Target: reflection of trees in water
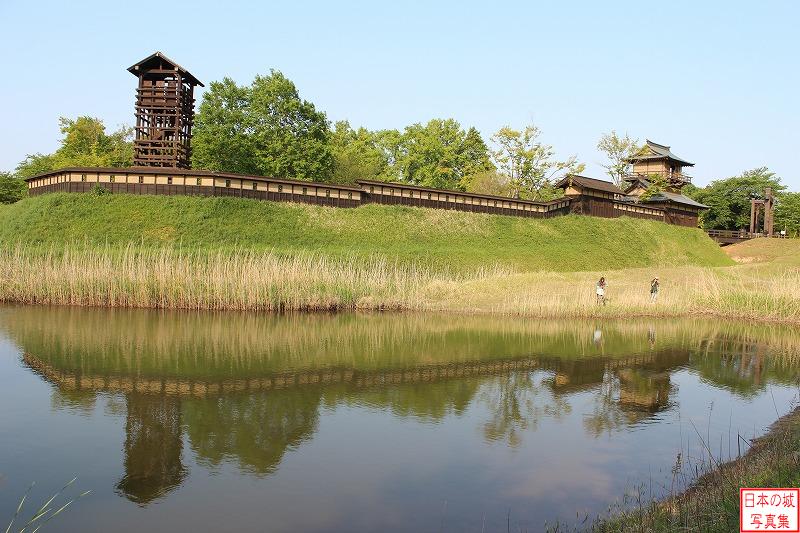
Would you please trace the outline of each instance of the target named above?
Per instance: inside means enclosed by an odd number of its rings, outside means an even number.
[[[423,420],[440,420],[449,414],[461,415],[470,403],[480,384],[480,378],[470,377],[471,378],[441,380],[433,382],[411,383],[394,386],[370,388],[364,391],[358,391],[358,395],[345,391],[347,402],[356,399],[358,403],[379,408],[389,408],[394,415],[401,417],[413,417]],[[325,396],[327,401],[331,395],[327,391]]]
[[[542,417],[560,418],[571,413],[571,407],[564,398],[555,396],[544,383],[536,383],[534,372],[513,372],[506,375],[492,378],[482,386],[479,398],[489,409],[491,417],[483,426],[484,437],[489,441],[505,441],[511,446],[518,446],[522,441],[522,435],[527,430],[536,428]]]
[[[125,474],[117,485],[118,492],[130,500],[141,505],[145,505],[166,494],[181,484],[186,476],[186,470],[182,462],[182,440],[180,402],[175,396],[130,394],[126,396],[127,410],[125,429],[124,460]]]
[[[321,392],[318,387],[299,388],[260,393],[236,394],[198,399],[188,399],[183,402],[183,414],[191,446],[200,461],[212,465],[217,465],[229,459],[235,459],[243,470],[259,474],[267,474],[275,471],[286,450],[297,446],[312,436],[318,422]]]
[[[125,319],[105,331],[106,315],[70,311],[66,332],[60,320],[42,320],[39,310],[27,310],[7,323],[26,350],[26,364],[58,386],[52,397],[52,407],[90,415],[95,409],[96,388],[113,391],[151,391],[147,394],[124,392],[105,409],[126,414],[125,472],[117,486],[119,493],[142,506],[177,488],[187,474],[182,462],[182,426],[199,462],[214,466],[230,460],[246,472],[269,474],[277,469],[286,451],[311,438],[317,426],[320,406],[365,405],[389,410],[396,416],[436,422],[465,412],[470,405],[486,407],[490,416],[480,424],[485,440],[519,447],[527,430],[535,430],[543,417],[562,418],[570,413],[569,395],[586,392],[595,398],[591,414],[583,420],[587,433],[596,436],[643,422],[669,407],[675,388],[669,376],[677,368],[688,368],[712,384],[746,397],[764,389],[766,382],[792,383],[798,376],[797,359],[772,355],[772,344],[796,348],[799,337],[775,333],[774,339],[742,333],[678,327],[671,330],[618,323],[593,340],[598,327],[578,323],[542,325],[529,321],[516,322],[473,320],[453,324],[424,317],[355,316],[328,318],[304,317],[288,324],[283,318],[246,318],[244,328],[230,328],[230,316],[169,314],[163,325],[160,316],[137,311],[134,331]],[[505,371],[504,361],[518,358],[539,371]],[[272,388],[243,391],[237,387],[260,380],[269,382]],[[325,381],[326,368],[335,368],[340,381]],[[406,373],[417,377],[403,383],[391,380]],[[175,336],[175,320],[183,335]],[[150,335],[155,324],[162,334]],[[53,326],[43,332],[41,323]]]
[[[768,345],[764,343],[738,343],[719,341],[714,344],[707,345],[692,356],[692,365],[698,372],[703,379],[717,386],[746,397],[751,397],[765,389],[767,380],[788,383],[792,382],[791,376],[798,377],[797,367],[792,367],[792,371],[785,369],[780,369],[777,364],[781,361],[770,361],[768,354]]]

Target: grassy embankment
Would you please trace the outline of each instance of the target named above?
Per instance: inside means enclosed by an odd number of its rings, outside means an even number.
[[[689,490],[657,502],[635,502],[632,510],[618,514],[609,519],[598,520],[590,526],[592,530],[605,533],[635,531],[643,533],[651,533],[685,531],[701,531],[710,533],[739,531],[739,487],[800,487],[800,407],[795,410],[777,421],[768,434],[754,441],[746,454],[737,460],[729,463],[715,463],[713,459],[701,466],[709,471],[698,479]]]
[[[540,220],[423,209],[373,205],[351,210],[245,200],[54,194],[33,198],[0,209],[0,299],[32,303],[224,309],[408,309],[551,316],[606,316],[710,314],[797,322],[800,308],[800,243],[779,241],[769,255],[750,253],[747,264],[737,265],[700,231],[626,218],[613,220],[574,216]],[[609,280],[610,305],[599,307],[594,304],[593,285],[601,274]],[[649,280],[656,274],[662,278],[661,300],[653,306],[648,303]]]

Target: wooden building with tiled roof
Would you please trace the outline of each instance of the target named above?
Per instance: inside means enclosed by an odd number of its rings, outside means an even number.
[[[626,160],[632,167],[630,175],[625,178],[626,185],[626,193],[637,195],[638,190],[646,190],[652,178],[658,177],[664,180],[670,190],[679,191],[686,184],[691,182],[691,177],[684,172],[684,167],[694,167],[693,163],[679,157],[671,152],[670,146],[662,145],[646,139],[645,145],[633,156]]]
[[[700,213],[709,207],[678,192],[662,191],[652,195],[645,199],[640,199],[639,203],[646,206],[660,208],[665,212],[665,222],[672,224],[693,227],[697,227]]]
[[[628,197],[621,189],[611,182],[574,174],[569,174],[557,183],[556,187],[563,189],[565,197],[571,198],[570,213],[610,218],[625,216],[663,221],[665,218],[663,210],[642,205],[638,205],[633,198]]]

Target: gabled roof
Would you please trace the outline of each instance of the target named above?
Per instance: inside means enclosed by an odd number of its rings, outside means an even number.
[[[627,185],[624,191],[627,195],[628,194],[637,187],[641,187],[646,189],[650,187],[651,183],[648,179],[638,176],[631,178],[627,178],[624,180]]]
[[[559,181],[555,186],[559,188],[566,188],[572,185],[587,189],[607,192],[620,195],[624,194],[622,190],[611,182],[587,177],[574,174],[569,174]]]
[[[184,68],[179,65],[167,57],[159,51],[157,51],[146,58],[138,62],[127,69],[129,72],[138,77],[140,71],[159,67],[162,63],[166,63],[179,72],[180,72],[181,76],[187,79],[194,85],[198,85],[204,88],[204,84]]]
[[[694,164],[678,157],[672,153],[669,146],[659,144],[647,139],[645,145],[640,152],[626,160],[627,161],[632,163],[637,161],[667,159],[679,163],[683,166],[694,166]]]
[[[667,191],[663,191],[655,194],[646,200],[642,200],[642,203],[673,203],[691,206],[701,208],[707,208],[709,207],[696,201],[682,194]]]

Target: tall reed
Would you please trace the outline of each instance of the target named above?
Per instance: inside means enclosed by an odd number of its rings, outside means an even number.
[[[123,248],[73,247],[41,249],[18,244],[9,249],[0,248],[0,299],[21,303],[96,306],[228,310],[333,310],[350,308],[393,309],[420,308],[425,300],[425,288],[433,284],[458,282],[464,280],[464,275],[433,271],[410,264],[396,264],[383,259],[336,259],[310,253],[282,254],[244,250],[230,252],[152,248],[129,245]],[[499,270],[492,269],[471,274],[470,279],[501,275]]]
[[[155,248],[132,244],[122,247],[73,246],[44,248],[20,244],[0,248],[0,300],[20,303],[123,307],[277,311],[366,309],[423,310],[540,317],[598,317],[710,315],[742,319],[800,323],[800,266],[784,262],[715,267],[642,268],[603,272],[539,272],[515,273],[496,265],[469,272],[434,269],[407,262],[393,262],[381,257],[334,257],[308,252],[282,253],[250,250],[212,251],[193,249]],[[602,274],[608,281],[609,304],[597,305],[593,285]],[[649,281],[655,274],[661,277],[662,289],[657,302],[649,302]]]

